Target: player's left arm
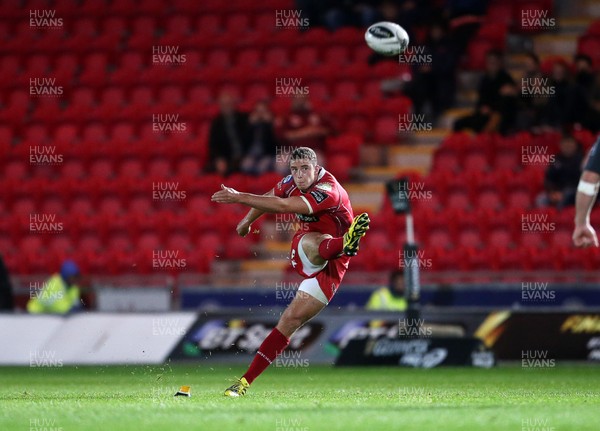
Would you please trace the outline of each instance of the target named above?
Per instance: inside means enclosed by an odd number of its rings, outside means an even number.
[[[228,187],[221,185],[221,190],[213,194],[211,201],[219,203],[237,203],[242,204],[263,212],[276,213],[286,213],[309,214],[313,211],[306,200],[298,196],[286,197],[286,198],[274,196],[257,195],[249,193],[244,193]]]
[[[254,208],[251,208],[241,221],[237,224],[236,231],[240,236],[245,237],[250,231],[252,223],[261,217],[265,212],[258,210]],[[264,194],[264,196],[274,196],[274,189],[271,189],[270,191]]]

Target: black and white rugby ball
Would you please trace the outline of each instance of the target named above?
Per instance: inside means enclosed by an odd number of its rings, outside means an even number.
[[[409,37],[407,33],[400,25],[390,22],[385,21],[372,24],[367,30],[365,34],[365,40],[368,46],[376,52],[386,56],[392,56],[401,54],[405,51],[409,43]]]

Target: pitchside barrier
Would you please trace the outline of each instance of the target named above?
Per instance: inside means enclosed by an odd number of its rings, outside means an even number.
[[[600,310],[555,311],[480,311],[469,309],[456,309],[445,311],[424,309],[418,319],[409,319],[403,313],[352,311],[326,309],[292,337],[289,347],[274,364],[281,367],[305,367],[311,364],[398,365],[414,367],[428,367],[442,365],[491,366],[495,359],[503,360],[559,362],[563,360],[600,361]],[[247,365],[266,336],[275,325],[281,312],[281,307],[268,310],[213,312],[145,313],[84,313],[60,316],[13,314],[0,314],[0,365],[21,365],[33,367],[84,364],[160,364],[170,360]]]

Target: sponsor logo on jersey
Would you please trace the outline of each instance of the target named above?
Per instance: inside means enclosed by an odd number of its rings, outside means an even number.
[[[315,216],[308,215],[302,214],[296,214],[298,219],[303,222],[315,222],[319,221],[319,218]]]
[[[289,175],[285,177],[282,181],[283,184],[289,183],[292,179],[292,175]]]
[[[314,190],[310,192],[310,195],[312,195],[316,202],[319,204],[325,200],[328,196],[326,193]]]
[[[315,187],[318,189],[326,191],[331,191],[333,187],[332,183],[324,182],[322,183],[318,183]]]

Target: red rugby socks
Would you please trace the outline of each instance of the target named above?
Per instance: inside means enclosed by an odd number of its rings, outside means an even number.
[[[321,242],[319,246],[319,254],[322,258],[326,260],[330,260],[338,258],[342,254],[343,248],[343,237],[339,237],[337,238],[332,238],[326,239]]]
[[[289,339],[282,334],[276,327],[271,332],[265,339],[259,348],[253,360],[244,376],[249,383],[252,383],[277,357],[289,344]]]

